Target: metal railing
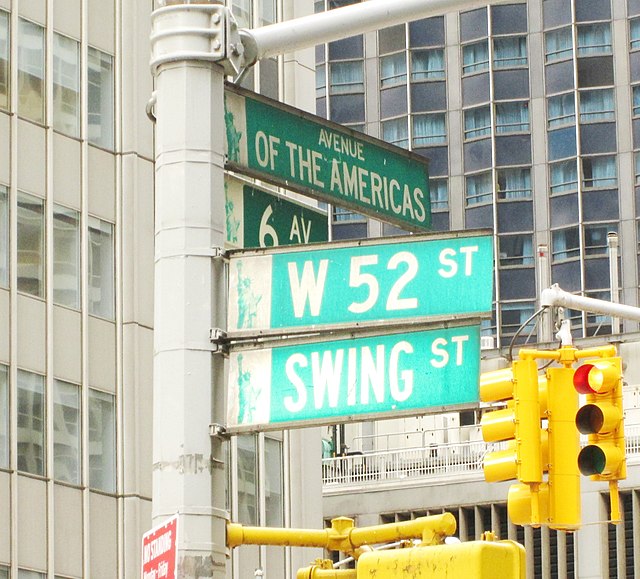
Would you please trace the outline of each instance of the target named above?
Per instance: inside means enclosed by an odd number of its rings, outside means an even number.
[[[482,461],[485,453],[505,447],[505,443],[488,444],[483,441],[472,441],[461,443],[453,443],[414,448],[373,452],[359,452],[337,457],[322,459],[323,483],[326,489],[341,486],[371,484],[421,478],[443,479],[452,477],[475,476],[482,478]],[[640,463],[640,425],[630,425],[625,428],[627,457],[630,463]]]

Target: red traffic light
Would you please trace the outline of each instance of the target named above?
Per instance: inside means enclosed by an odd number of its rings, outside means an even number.
[[[589,364],[584,364],[577,369],[574,374],[573,381],[576,391],[581,394],[601,394],[606,392],[615,385],[619,375],[619,370],[612,364],[605,361]]]

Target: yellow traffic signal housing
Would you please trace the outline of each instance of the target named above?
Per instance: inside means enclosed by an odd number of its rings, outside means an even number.
[[[517,479],[525,483],[542,483],[542,463],[543,435],[541,431],[541,400],[544,407],[546,390],[544,380],[539,384],[536,362],[532,359],[513,361],[513,367],[481,374],[480,399],[484,402],[506,401],[507,408],[487,412],[482,416],[481,423],[483,439],[487,442],[509,441],[507,449],[489,453],[485,457],[483,464],[485,479],[489,482]]]
[[[513,541],[474,541],[455,544],[418,547],[392,550],[365,552],[357,560],[357,579],[389,579],[410,577],[414,579],[437,579],[470,577],[476,579],[484,579],[499,577],[503,579],[526,579],[525,551],[523,546]]]
[[[617,357],[608,357],[584,364],[577,369],[574,376],[574,386],[579,393],[586,394],[587,404],[581,407],[575,417],[575,423],[580,433],[588,435],[588,443],[578,454],[578,466],[581,473],[598,481],[615,481],[626,478],[626,455],[624,435],[624,418],[622,386],[622,372],[621,359]]]
[[[574,371],[570,366],[547,368],[548,402],[547,414],[548,426],[549,461],[547,466],[549,506],[548,511],[548,526],[553,529],[569,531],[579,529],[581,522],[580,485],[580,476],[576,462],[580,446],[579,436],[574,423],[576,411],[578,407],[578,394],[572,386]]]
[[[485,480],[492,482],[518,479],[521,484],[511,486],[508,510],[513,522],[517,524],[541,524],[541,511],[547,512],[547,505],[540,505],[539,493],[543,480],[543,466],[547,461],[547,432],[542,427],[541,419],[544,415],[547,403],[547,388],[545,376],[539,376],[535,359],[525,358],[514,361],[511,368],[481,374],[480,399],[484,402],[506,401],[506,408],[485,413],[481,420],[483,439],[487,442],[507,441],[507,448],[489,453],[484,458],[483,465]]]

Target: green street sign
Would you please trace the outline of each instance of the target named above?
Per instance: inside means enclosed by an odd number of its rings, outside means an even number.
[[[409,231],[424,231],[430,229],[431,217],[427,160],[423,157],[281,103],[228,84],[225,88],[225,111],[227,168],[339,206],[343,206],[368,216],[395,224]]]
[[[231,351],[229,368],[227,428],[232,432],[267,430],[303,426],[329,424],[351,420],[390,418],[463,408],[477,404],[480,366],[480,329],[478,325],[462,325],[428,330],[309,343],[253,350]]]
[[[493,295],[493,237],[482,230],[465,232],[339,242],[306,247],[273,248],[248,252],[231,252],[229,272],[228,332],[244,335],[288,333],[293,327],[305,332],[326,329],[342,329],[393,321],[397,324],[438,316],[487,315],[491,311]]]
[[[231,248],[251,248],[268,247],[316,242],[326,242],[328,238],[328,220],[326,212],[285,198],[258,186],[248,184],[227,174],[225,178],[227,246]]]

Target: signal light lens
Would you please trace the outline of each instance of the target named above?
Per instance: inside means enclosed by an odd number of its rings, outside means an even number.
[[[600,432],[604,424],[604,414],[601,408],[594,404],[589,404],[580,408],[576,415],[575,422],[577,428],[581,434],[590,434]]]
[[[599,446],[593,445],[589,445],[582,449],[578,456],[578,467],[582,475],[587,476],[602,474],[605,469],[606,463],[606,456],[603,450]]]
[[[576,391],[581,394],[592,394],[597,391],[592,386],[590,382],[596,378],[595,373],[591,376],[591,372],[595,367],[591,364],[584,364],[575,371],[573,380]]]

